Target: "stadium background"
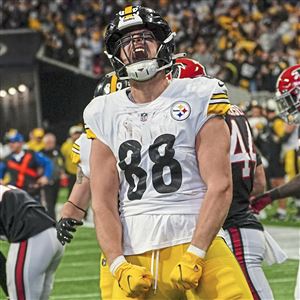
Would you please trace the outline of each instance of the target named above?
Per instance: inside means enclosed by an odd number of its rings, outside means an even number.
[[[0,142],[9,128],[16,128],[27,137],[31,129],[39,127],[56,134],[59,145],[67,138],[69,127],[82,121],[82,111],[92,97],[94,89],[100,77],[111,69],[107,60],[103,53],[103,41],[104,27],[118,10],[128,4],[140,4],[156,9],[166,18],[177,33],[177,52],[186,52],[188,56],[196,59],[206,66],[208,74],[224,80],[229,87],[229,94],[232,102],[247,107],[251,100],[256,100],[263,105],[274,96],[276,79],[282,70],[286,67],[300,62],[300,12],[299,1],[261,0],[232,1],[228,0],[180,0],[141,1],[105,0],[19,0],[0,0]],[[79,232],[74,242],[68,247],[63,261],[58,270],[52,299],[97,299],[98,258],[99,254],[93,229],[83,228]],[[292,299],[297,264],[297,260],[290,260],[281,266],[266,268],[276,299]],[[274,222],[268,220],[264,222],[272,225],[299,226],[297,222]],[[60,203],[66,200],[66,194],[62,188],[60,195]],[[5,242],[0,242],[1,249],[8,250]],[[290,230],[287,226],[285,230],[287,235]]]

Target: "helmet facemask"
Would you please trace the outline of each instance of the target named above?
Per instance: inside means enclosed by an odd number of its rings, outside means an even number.
[[[115,70],[118,76],[121,80],[130,79],[137,81],[146,81],[152,78],[160,71],[171,67],[172,61],[168,58],[171,54],[169,49],[170,45],[173,41],[175,34],[173,33],[165,40],[162,43],[157,39],[152,31],[146,29],[137,33],[134,32],[127,34],[118,40],[115,46],[115,49],[112,55],[107,54],[113,66],[115,66]],[[149,43],[155,41],[158,45],[156,53],[154,57],[149,48]],[[124,62],[120,56],[121,50],[125,58]]]
[[[278,107],[280,116],[288,123],[293,124],[299,124],[300,122],[300,84],[289,91],[277,96],[276,99],[275,98]]]
[[[172,33],[168,24],[161,16],[151,9],[138,6],[135,7],[129,6],[117,14],[115,19],[109,24],[105,35],[106,53],[117,75],[121,79],[131,79],[137,81],[146,81],[154,77],[160,70],[169,69],[172,65],[172,55],[174,51],[175,44],[174,39],[175,33]],[[135,39],[139,39],[138,47],[144,48],[133,56],[128,53],[125,57],[120,58],[120,51],[125,49],[128,42],[132,48]],[[150,56],[147,48],[149,43],[149,39],[153,40],[153,36],[157,44],[157,49],[156,54],[152,52]],[[138,37],[134,37],[136,31],[145,32]]]

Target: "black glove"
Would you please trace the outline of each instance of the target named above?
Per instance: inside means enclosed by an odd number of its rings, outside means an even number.
[[[73,236],[70,232],[76,232],[76,230],[75,226],[79,226],[84,224],[82,223],[84,222],[76,220],[72,218],[61,218],[58,222],[56,226],[57,233],[57,237],[61,244],[64,245],[65,245],[66,241],[68,243],[70,243]]]

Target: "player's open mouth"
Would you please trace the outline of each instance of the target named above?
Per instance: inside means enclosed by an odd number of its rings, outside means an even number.
[[[139,48],[135,48],[132,54],[132,62],[135,62],[149,58],[148,57],[147,51],[146,49],[142,47],[137,47]]]

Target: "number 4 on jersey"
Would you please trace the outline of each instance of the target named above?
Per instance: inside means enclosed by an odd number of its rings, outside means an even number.
[[[244,123],[246,126],[248,141],[244,141],[238,125],[235,120],[231,119],[231,138],[230,157],[231,163],[243,162],[244,165],[242,169],[242,174],[243,178],[251,177],[250,176],[251,169],[250,162],[256,162],[256,154],[253,150],[253,143],[251,131],[248,123],[246,122]]]

